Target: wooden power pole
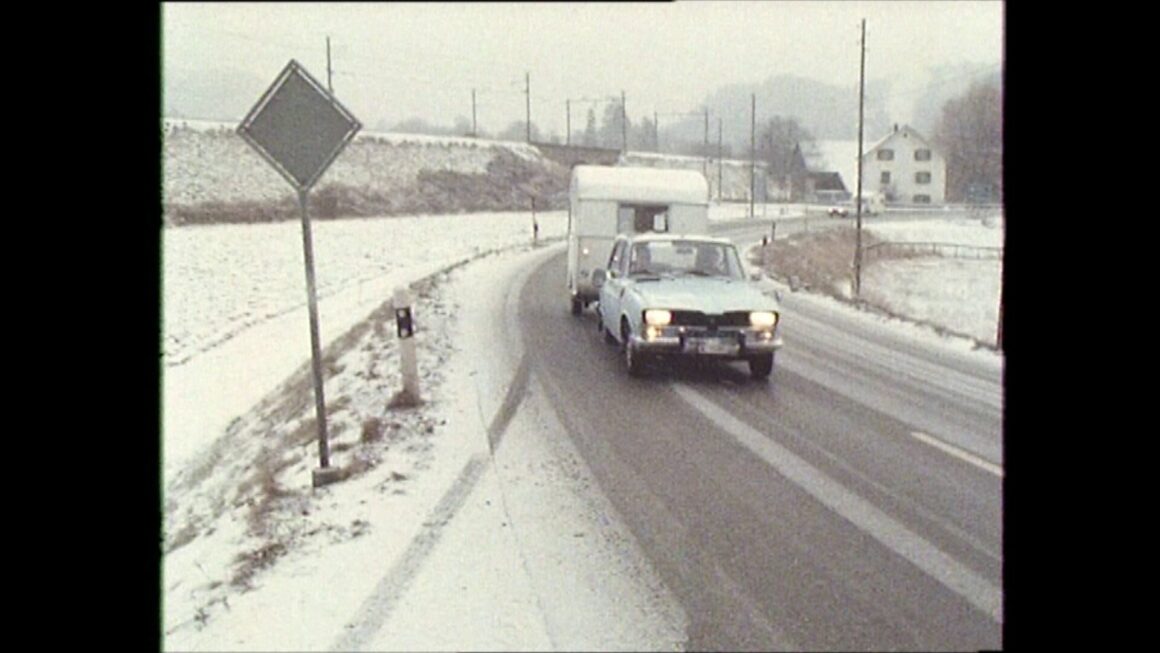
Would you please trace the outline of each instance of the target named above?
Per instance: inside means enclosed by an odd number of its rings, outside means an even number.
[[[622,89],[621,97],[622,129],[622,152],[627,155],[627,119],[626,106],[625,93]]]
[[[856,246],[854,262],[855,277],[853,290],[855,298],[860,298],[862,257],[862,210],[861,206],[862,190],[863,162],[864,90],[865,56],[865,18],[861,24],[861,44],[860,67],[859,96],[858,156],[855,204],[856,212]]]
[[[756,113],[756,105],[755,94],[751,94],[751,148],[750,157],[751,161],[750,170],[750,200],[749,217],[754,219],[755,215],[754,205],[755,195],[755,158],[756,154],[755,149]]]
[[[328,92],[333,95],[332,78],[330,38],[330,36],[326,36],[327,60],[327,74]]]

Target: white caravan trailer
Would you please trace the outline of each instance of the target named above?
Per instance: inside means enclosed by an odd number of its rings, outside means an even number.
[[[678,234],[707,234],[709,193],[706,178],[698,171],[636,167],[578,165],[573,169],[571,181],[568,230],[567,285],[573,314],[580,314],[584,307],[598,298],[598,290],[591,283],[592,271],[607,265],[615,235],[654,231]]]

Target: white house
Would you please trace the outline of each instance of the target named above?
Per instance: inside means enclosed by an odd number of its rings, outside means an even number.
[[[864,152],[863,159],[863,189],[883,193],[888,203],[907,204],[941,204],[945,202],[946,188],[946,160],[918,132],[906,125],[901,126],[895,125],[892,132]]]
[[[932,148],[926,139],[911,127],[895,125],[893,131],[863,151],[862,163],[862,191],[864,195],[881,193],[889,204],[941,204],[945,201],[946,185],[946,163],[944,157]],[[807,189],[807,196],[816,201],[849,200],[857,187],[858,142],[822,140],[814,142],[802,155],[812,182]],[[836,173],[841,183],[829,180]]]

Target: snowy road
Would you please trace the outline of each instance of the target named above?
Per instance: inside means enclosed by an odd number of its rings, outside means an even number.
[[[1001,502],[1001,390],[998,367],[889,337],[791,298],[786,307],[786,347],[768,384],[751,382],[737,365],[676,365],[642,381],[626,376],[618,353],[602,341],[590,310],[578,319],[566,314],[556,280],[563,261],[548,261],[531,277],[520,303],[521,327],[531,359],[530,377],[541,382],[570,440],[689,617],[687,646],[693,649],[983,649],[1001,647]]]

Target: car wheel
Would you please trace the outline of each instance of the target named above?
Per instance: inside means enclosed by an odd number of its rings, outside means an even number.
[[[774,355],[771,353],[756,356],[749,359],[748,361],[751,377],[759,380],[768,378],[772,372]]]
[[[606,343],[612,345],[617,344],[617,340],[609,330],[601,325],[601,330],[603,334],[603,338]]]
[[[643,369],[645,361],[645,355],[637,351],[632,344],[629,327],[626,321],[622,321],[621,329],[622,337],[622,348],[625,364],[627,371],[630,376],[639,376],[643,374]]]
[[[572,315],[580,315],[582,311],[583,307],[583,301],[577,296],[573,296],[571,299],[571,311]]]

